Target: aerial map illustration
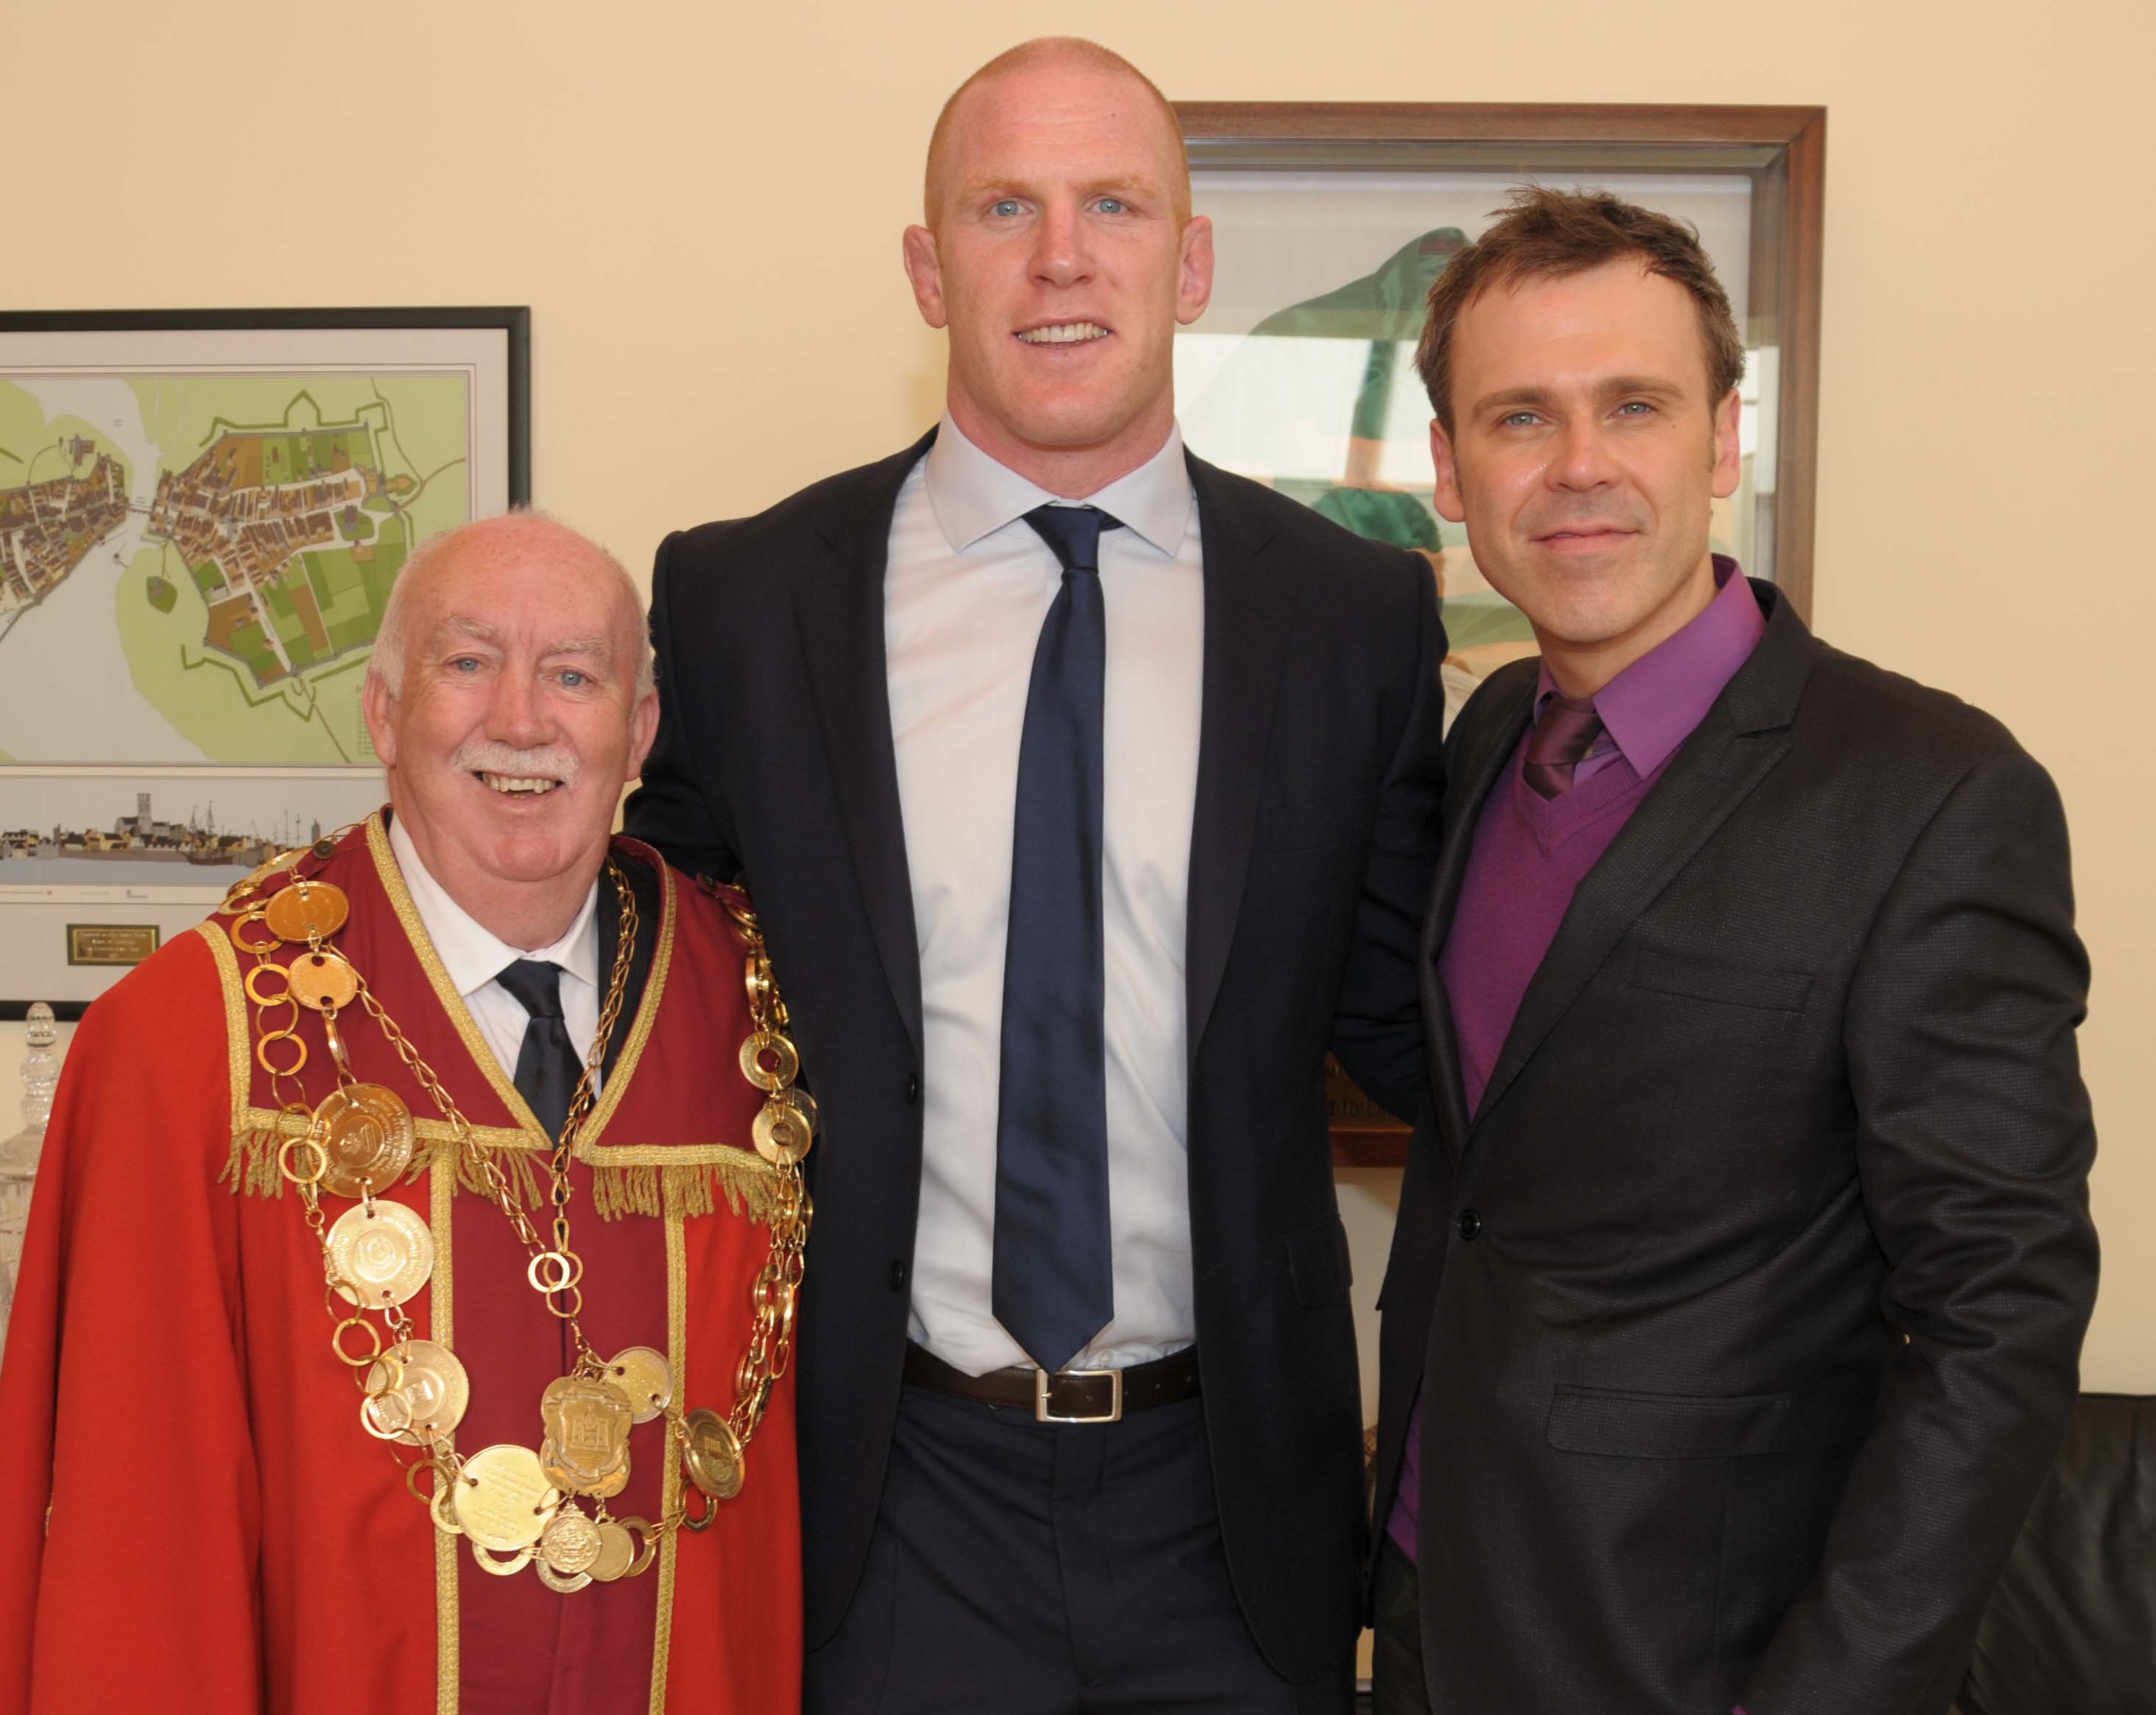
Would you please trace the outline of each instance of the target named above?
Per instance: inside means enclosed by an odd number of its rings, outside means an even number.
[[[470,517],[469,383],[463,374],[26,375],[0,371],[0,764],[336,764],[372,762],[358,706],[364,669],[393,579],[417,542]]]

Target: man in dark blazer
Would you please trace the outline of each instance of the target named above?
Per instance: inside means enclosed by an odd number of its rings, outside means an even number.
[[[782,978],[823,1131],[808,1162],[816,1205],[798,1347],[811,1711],[1340,1711],[1348,1708],[1366,1526],[1348,1257],[1331,1178],[1322,1072],[1329,1045],[1373,1096],[1408,1112],[1426,1098],[1415,968],[1441,788],[1441,632],[1427,567],[1183,453],[1172,413],[1172,334],[1204,307],[1212,264],[1172,110],[1128,64],[1090,44],[1049,41],[993,61],[952,98],[930,147],[927,224],[908,231],[905,258],[923,315],[950,332],[948,413],[934,434],[892,459],[819,483],[759,516],[676,534],[659,552],[652,608],[665,714],[628,825],[688,869],[747,879]]]
[[[1440,511],[1466,523],[1478,566],[1532,622],[1543,655],[1491,675],[1450,734],[1445,831],[1421,971],[1436,1100],[1412,1148],[1383,1297],[1376,1597],[1380,1710],[1503,1715],[1940,1715],[1953,1700],[1987,1595],[2063,1432],[2097,1276],[2085,1186],[2094,1139],[2074,1047],[2088,973],[2073,927],[2066,828],[2051,782],[1995,720],[1816,641],[1784,597],[1709,551],[1710,502],[1737,487],[1742,341],[1692,231],[1607,196],[1532,192],[1453,265],[1433,295],[1419,359],[1435,407]]]

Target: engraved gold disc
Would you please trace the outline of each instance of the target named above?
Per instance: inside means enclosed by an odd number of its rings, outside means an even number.
[[[743,1481],[743,1451],[737,1437],[727,1421],[706,1407],[690,1412],[685,1423],[688,1438],[684,1451],[684,1464],[695,1486],[716,1500],[730,1500],[740,1493]]]
[[[392,1346],[368,1374],[366,1389],[371,1400],[380,1399],[367,1420],[397,1428],[394,1438],[411,1445],[428,1445],[446,1439],[459,1424],[470,1402],[470,1382],[462,1362],[448,1348],[429,1340],[414,1340]],[[396,1366],[384,1374],[385,1365]]]
[[[506,1560],[497,1560],[480,1544],[475,1542],[472,1545],[473,1558],[483,1570],[497,1576],[512,1576],[533,1562],[534,1550],[529,1545],[515,1553],[512,1557]]]
[[[349,917],[349,902],[342,890],[332,884],[300,877],[271,896],[263,909],[269,928],[285,942],[296,942],[332,937]]]
[[[630,1530],[614,1520],[600,1521],[596,1526],[600,1542],[597,1556],[588,1569],[590,1576],[598,1582],[613,1582],[628,1573],[637,1553],[636,1540]]]
[[[290,994],[295,1000],[317,1012],[341,1009],[352,1004],[358,994],[359,978],[352,966],[335,952],[304,952],[292,963],[286,973]]]
[[[589,1574],[579,1574],[571,1577],[564,1577],[558,1574],[542,1558],[536,1566],[536,1574],[542,1584],[559,1594],[571,1594],[589,1586],[593,1580]]]
[[[797,1086],[790,1086],[778,1094],[799,1114],[813,1137],[819,1129],[819,1117],[817,1106],[813,1096]]]
[[[318,1132],[328,1162],[321,1180],[322,1189],[339,1196],[357,1197],[367,1189],[379,1192],[393,1184],[410,1163],[415,1148],[415,1132],[410,1112],[394,1092],[378,1084],[358,1083],[332,1091],[314,1111]]]
[[[639,1346],[627,1348],[614,1356],[607,1367],[608,1378],[629,1399],[633,1408],[633,1422],[641,1424],[659,1417],[673,1401],[674,1386],[670,1367],[664,1355],[652,1348]]]
[[[538,1556],[548,1567],[565,1579],[589,1571],[598,1562],[603,1544],[599,1526],[572,1506],[564,1505],[557,1513],[539,1542]]]
[[[547,1482],[536,1453],[527,1447],[504,1443],[484,1448],[467,1459],[455,1487],[454,1508],[458,1522],[475,1546],[504,1553],[529,1549],[538,1542],[562,1496]]]
[[[326,1240],[331,1266],[343,1285],[339,1292],[347,1302],[372,1307],[403,1304],[426,1285],[434,1267],[434,1252],[429,1224],[402,1204],[379,1200],[348,1209],[331,1228]]]
[[[798,1163],[808,1152],[812,1141],[811,1130],[797,1110],[776,1096],[756,1113],[752,1125],[752,1139],[758,1155],[773,1166],[789,1166]]]

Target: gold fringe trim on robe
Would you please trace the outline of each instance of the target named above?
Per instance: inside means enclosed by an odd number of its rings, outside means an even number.
[[[712,1214],[722,1199],[730,1213],[767,1224],[778,1201],[778,1173],[751,1152],[723,1145],[614,1146],[577,1149],[576,1157],[593,1170],[593,1205],[601,1219],[612,1221],[633,1214],[661,1219],[670,1209],[690,1217]],[[285,1142],[305,1135],[310,1123],[304,1116],[274,1114],[259,1109],[249,1112],[244,1127],[235,1132],[220,1183],[229,1181],[235,1194],[282,1198],[287,1187],[278,1158]],[[546,1205],[540,1151],[521,1133],[503,1128],[475,1128],[474,1140],[458,1163],[458,1188],[473,1194],[490,1195],[482,1166],[485,1158],[495,1159],[527,1209],[536,1212]],[[430,1168],[438,1153],[454,1147],[454,1135],[444,1122],[421,1120],[405,1184],[413,1184]]]

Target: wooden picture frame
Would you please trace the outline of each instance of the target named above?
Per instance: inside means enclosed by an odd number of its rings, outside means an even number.
[[[1448,210],[1465,210],[1471,187],[1494,212],[1506,186],[1532,182],[1602,186],[1656,207],[1657,182],[1678,193],[1732,197],[1743,204],[1742,254],[1716,253],[1739,321],[1753,363],[1747,382],[1748,511],[1740,517],[1747,571],[1769,578],[1808,618],[1812,588],[1826,116],[1824,107],[1545,104],[1347,104],[1178,102],[1199,212],[1214,213],[1224,279],[1248,232],[1291,259],[1291,275],[1338,245],[1337,275],[1363,275],[1322,297],[1281,290],[1280,299],[1306,298],[1254,323],[1251,306],[1229,307],[1227,333],[1197,331],[1188,366],[1178,347],[1178,405],[1199,453],[1294,492],[1289,454],[1224,457],[1205,422],[1204,381],[1228,372],[1220,342],[1282,330],[1282,318],[1300,312],[1305,345],[1337,331],[1322,319],[1343,302],[1374,303],[1378,270],[1327,226],[1300,240],[1294,223],[1321,193],[1364,195],[1373,185],[1405,193],[1404,208],[1425,185],[1432,198],[1452,185]],[[1327,1069],[1334,1157],[1342,1166],[1399,1166],[1405,1159],[1407,1128],[1368,1101],[1334,1065]],[[1414,484],[1369,463],[1367,396],[1357,395],[1355,425],[1338,425],[1348,449],[1346,473],[1301,484],[1299,498],[1330,480],[1317,508],[1358,529],[1358,509],[1337,503],[1375,493],[1399,516]],[[1371,347],[1408,336],[1419,301],[1394,290],[1389,323],[1344,324],[1346,336]],[[1265,221],[1237,225],[1221,213],[1247,187],[1253,206],[1273,198]],[[1245,392],[1218,414],[1223,424],[1265,419]],[[1471,689],[1476,673],[1448,661],[1447,680],[1455,697]],[[1445,228],[1459,242],[1482,229],[1455,213]],[[1445,592],[1445,566],[1455,547],[1430,551]],[[1409,397],[1392,408],[1395,424],[1412,417],[1418,402]]]

